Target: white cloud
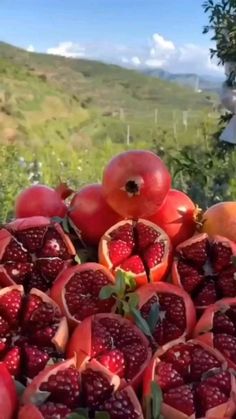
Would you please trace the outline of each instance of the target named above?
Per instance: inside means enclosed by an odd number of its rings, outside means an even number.
[[[27,47],[27,51],[30,52],[35,52],[35,49],[33,45],[31,44]]]
[[[57,45],[56,47],[48,48],[47,51],[48,54],[65,56],[66,57],[77,58],[86,56],[85,55],[85,47],[80,45],[81,44],[74,43],[70,41],[65,41],[67,42],[62,42]]]
[[[138,66],[141,65],[141,61],[139,57],[135,56],[134,55],[131,59],[131,61],[134,66]]]
[[[115,44],[109,42],[84,44],[76,43],[69,41],[60,43],[56,46],[47,49],[47,53],[65,56],[75,58],[81,57],[100,60],[100,61],[123,65],[129,68],[161,68],[173,73],[184,73],[189,72],[193,73],[218,75],[223,74],[223,69],[210,59],[209,46],[203,46],[188,42],[178,46],[173,40],[167,39],[159,33],[154,33],[149,41],[143,46],[135,46]]]

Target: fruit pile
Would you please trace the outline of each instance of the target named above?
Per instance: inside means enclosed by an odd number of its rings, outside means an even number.
[[[15,218],[0,228],[0,419],[231,419],[236,417],[236,202],[222,202],[204,211],[200,210],[185,193],[172,188],[171,176],[163,161],[151,151],[130,150],[114,157],[105,167],[101,184],[88,185],[76,192],[63,183],[56,190],[44,185],[33,185],[18,194],[15,204]]]

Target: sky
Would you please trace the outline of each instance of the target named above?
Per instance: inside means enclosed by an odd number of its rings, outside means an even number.
[[[209,58],[210,37],[202,35],[202,28],[207,22],[207,18],[202,9],[202,0],[0,0],[0,40],[36,52],[44,52],[72,57],[95,59],[134,68],[161,68],[171,72],[194,72],[200,74],[222,75],[222,70]]]

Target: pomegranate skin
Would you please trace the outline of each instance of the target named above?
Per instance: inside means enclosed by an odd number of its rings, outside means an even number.
[[[34,185],[29,187],[24,190],[17,196],[15,204],[15,214],[16,218],[25,218],[33,216],[43,216],[51,218],[57,216],[62,218],[66,215],[67,211],[67,206],[63,201],[61,195],[57,190],[44,185]]]
[[[190,198],[184,193],[175,189],[171,189],[168,194],[163,204],[157,212],[157,213],[150,217],[148,219],[162,228],[167,234],[171,240],[174,247],[191,237],[194,233],[196,229],[196,217],[198,212],[196,207]]]
[[[73,223],[79,230],[82,236],[82,239],[88,244],[94,246],[98,245],[100,239],[107,229],[108,229],[114,224],[121,220],[121,218],[107,203],[103,195],[102,185],[98,184],[92,184],[84,187],[74,195],[69,208],[69,217]]]
[[[18,403],[15,385],[13,380],[6,367],[3,363],[0,363],[0,386],[1,390],[0,395],[0,419],[14,419]]]
[[[209,236],[220,235],[226,237],[231,240],[235,242],[236,240],[236,223],[235,219],[236,207],[236,202],[221,202],[210,207],[206,211],[203,215],[202,224],[202,232],[206,232]]]
[[[149,151],[143,150],[131,150],[119,154],[112,159],[105,168],[103,174],[103,179],[102,183],[105,197],[109,205],[116,211],[125,218],[134,218],[134,219],[147,217],[155,213],[162,204],[171,186],[171,176],[163,161],[155,154]]]

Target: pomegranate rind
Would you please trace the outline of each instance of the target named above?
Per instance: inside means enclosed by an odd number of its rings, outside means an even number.
[[[137,221],[142,223],[156,231],[158,231],[160,234],[157,241],[161,240],[165,242],[165,250],[162,262],[153,268],[150,269],[149,274],[149,279],[146,271],[139,274],[135,274],[136,285],[139,287],[146,284],[150,281],[151,282],[155,282],[164,280],[165,278],[172,260],[172,247],[171,242],[165,231],[158,226],[152,222],[145,219],[139,219]],[[117,229],[125,224],[134,225],[135,221],[126,219],[119,222],[110,228],[102,237],[99,243],[98,253],[99,257],[99,262],[110,270],[114,274],[118,269],[122,270],[120,267],[114,268],[109,256],[109,252],[108,245],[111,239],[111,234]]]
[[[217,235],[210,237],[209,237],[207,233],[201,233],[195,235],[191,238],[187,240],[182,243],[176,248],[176,253],[181,252],[182,249],[195,243],[203,241],[207,239],[210,242],[219,242],[224,243],[225,246],[230,247],[233,256],[235,256],[236,254],[236,244],[225,237]],[[183,289],[184,289],[181,280],[181,278],[178,271],[178,260],[179,260],[178,256],[175,256],[174,259],[172,266],[171,273],[172,283],[177,286]],[[203,311],[207,309],[207,307],[203,306],[196,307],[196,308],[198,312],[202,313]]]
[[[66,290],[66,285],[70,280],[76,273],[80,273],[89,270],[95,270],[93,271],[99,270],[103,271],[103,272],[112,284],[113,284],[115,280],[111,272],[102,265],[97,263],[83,263],[85,264],[78,265],[67,269],[61,272],[54,282],[52,287],[50,293],[51,298],[56,302],[67,319],[70,327],[73,329],[81,322],[71,315],[67,305],[65,296]]]
[[[42,383],[47,381],[50,376],[50,375],[58,373],[58,372],[71,367],[76,367],[76,360],[75,356],[71,358],[54,365],[45,367],[30,383],[26,388],[23,394],[22,399],[22,403],[26,405],[29,404],[33,403],[34,395],[38,392],[40,392],[39,388]]]
[[[59,323],[55,334],[53,338],[52,337],[52,342],[55,346],[58,351],[60,351],[64,352],[69,338],[69,332],[68,325],[66,317],[62,317]],[[48,303],[58,310],[59,313],[62,314],[60,307],[55,301],[46,294],[39,290],[35,288],[34,288],[30,290],[30,295],[36,295],[41,298],[42,301]]]
[[[18,418],[19,419],[44,419],[44,417],[36,406],[32,404],[28,404],[26,405],[21,407],[19,411]]]
[[[18,405],[18,401],[15,384],[7,368],[4,363],[0,363],[0,390],[1,388],[0,397],[0,419],[13,419],[14,416],[15,418],[16,410]]]
[[[201,231],[206,232],[209,236],[213,236],[217,234],[224,236],[233,241],[236,241],[235,217],[236,207],[236,202],[232,201],[226,202],[221,202],[214,205],[207,209],[207,211],[203,214],[202,219],[202,226]]]
[[[186,342],[183,338],[178,339],[168,343],[157,350],[145,372],[143,383],[143,408],[146,413],[145,419],[151,419],[150,412],[149,401],[151,393],[151,384],[155,379],[155,373],[156,367],[161,361],[160,357],[171,348],[181,343],[187,343],[199,345],[204,349],[216,357],[222,363],[222,370],[226,370],[229,364],[227,362],[226,358],[216,349],[210,346],[209,345],[207,340],[202,339],[205,335],[195,338],[197,339],[192,339]],[[236,411],[235,397],[236,385],[235,377],[231,373],[231,393],[227,402],[206,411],[204,418],[211,419],[231,419]],[[196,414],[189,416],[162,402],[161,413],[165,419],[196,419]]]
[[[183,338],[190,337],[194,328],[196,324],[196,311],[192,300],[187,292],[180,288],[174,285],[164,282],[156,282],[158,283],[148,284],[137,289],[136,293],[139,297],[139,309],[148,301],[153,297],[161,293],[164,294],[173,294],[177,296],[182,298],[184,305],[185,309],[186,323],[186,329],[182,336]],[[181,340],[181,335],[180,338]]]
[[[67,348],[67,357],[69,358],[75,355],[77,362],[77,367],[80,371],[87,367],[87,363],[91,360],[92,350],[92,323],[96,320],[107,318],[119,320],[120,324],[132,326],[137,334],[141,337],[143,343],[147,351],[147,358],[140,369],[140,370],[132,380],[131,385],[136,388],[140,383],[143,377],[144,372],[151,358],[152,354],[149,344],[148,340],[138,328],[128,319],[124,318],[117,314],[101,313],[87,318],[80,323],[75,329],[69,341]],[[121,379],[121,386],[124,387],[128,384],[125,379]]]

